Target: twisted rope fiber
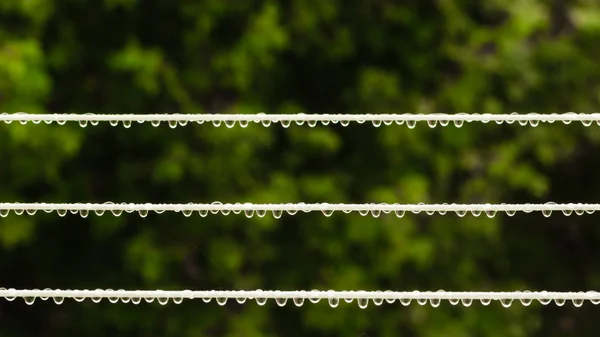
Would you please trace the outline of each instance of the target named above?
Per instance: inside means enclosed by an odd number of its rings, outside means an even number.
[[[227,215],[231,212],[238,214],[242,212],[250,216],[256,213],[261,217],[268,211],[281,215],[284,211],[293,216],[298,212],[307,212],[319,211],[328,216],[337,210],[345,213],[358,212],[365,216],[369,213],[376,216],[382,213],[394,212],[398,215],[402,215],[406,212],[418,213],[423,212],[428,214],[454,212],[461,216],[469,212],[476,216],[484,212],[489,216],[493,216],[497,212],[505,212],[509,215],[513,215],[517,212],[542,212],[549,217],[553,211],[562,211],[566,216],[574,212],[579,215],[586,213],[592,213],[600,210],[600,204],[585,204],[579,203],[559,204],[551,202],[543,204],[402,204],[339,204],[317,203],[282,203],[276,204],[228,203],[214,202],[210,204],[204,203],[172,204],[159,204],[147,203],[143,204],[106,202],[108,203],[0,203],[0,216],[7,216],[9,211],[13,211],[18,215],[25,213],[33,215],[38,211],[44,211],[49,212],[56,211],[63,216],[68,211],[85,215],[89,212],[94,212],[98,215],[102,215],[107,211],[111,211],[115,215],[119,215],[123,212],[139,212],[146,215],[150,210],[159,213],[168,211],[183,212],[187,217],[193,212],[198,212],[203,216],[209,213]]]
[[[253,114],[95,114],[91,113],[81,114],[32,114],[19,112],[10,114],[5,112],[0,115],[0,121],[10,122],[17,121],[25,123],[30,121],[35,123],[44,122],[49,123],[56,122],[62,124],[68,121],[91,122],[126,122],[217,122],[280,122],[284,121],[307,122],[363,122],[367,121],[376,122],[440,122],[442,125],[450,121],[477,122],[488,122],[492,121],[500,123],[505,122],[509,123],[516,122],[553,122],[558,121],[569,122],[574,121],[589,122],[596,121],[600,124],[600,113],[579,113],[571,112],[559,114],[555,113],[549,114],[527,113],[495,114],[461,113],[451,114],[322,114],[267,114],[263,113]]]
[[[545,305],[553,301],[558,305],[562,305],[567,301],[572,301],[575,306],[581,306],[585,300],[596,304],[600,303],[600,293],[594,291],[580,292],[516,291],[512,292],[467,292],[393,291],[285,291],[273,290],[269,291],[257,290],[250,291],[242,290],[219,290],[197,291],[186,290],[178,291],[148,290],[104,290],[100,289],[92,290],[75,290],[45,289],[21,290],[0,288],[0,296],[10,301],[16,298],[23,298],[29,304],[33,304],[36,297],[45,300],[52,298],[58,304],[62,303],[65,298],[72,298],[79,302],[89,299],[97,303],[102,299],[106,298],[113,303],[120,301],[127,303],[131,301],[137,304],[143,299],[150,303],[155,299],[162,304],[167,304],[170,299],[177,304],[181,303],[183,299],[202,299],[205,303],[213,299],[223,306],[228,299],[234,299],[239,303],[254,299],[261,305],[265,304],[268,299],[274,299],[281,307],[290,299],[298,306],[302,305],[307,298],[312,304],[324,299],[328,300],[330,305],[336,307],[341,299],[349,303],[356,300],[360,306],[364,308],[368,305],[369,300],[379,306],[384,301],[391,303],[397,300],[404,305],[409,305],[413,299],[423,306],[427,301],[434,306],[438,306],[442,300],[446,300],[455,306],[460,300],[465,307],[471,305],[472,301],[479,301],[486,306],[492,301],[500,301],[504,307],[510,306],[515,299],[528,306],[532,301],[536,300]]]

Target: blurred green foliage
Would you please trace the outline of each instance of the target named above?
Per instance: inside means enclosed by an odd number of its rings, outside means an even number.
[[[593,112],[600,102],[600,5],[593,0],[381,1],[278,1],[0,0],[0,110],[8,112],[185,113],[265,113],[543,112]],[[490,123],[430,128],[423,122],[414,129],[395,126],[261,127],[234,128],[194,125],[172,129],[167,126],[134,125],[129,129],[102,124],[95,127],[18,124],[0,125],[0,199],[5,201],[102,202],[419,202],[598,202],[600,135],[597,126],[546,124],[534,128]],[[271,217],[151,215],[144,219],[132,214],[84,218],[43,215],[0,218],[0,285],[19,288],[265,289],[519,290],[524,289],[574,291],[596,289],[600,284],[598,231],[594,215],[545,218],[539,214],[487,218],[419,215],[368,217],[340,214],[329,217],[308,213],[276,220]],[[121,305],[66,302],[61,306],[39,301],[34,306],[4,301],[0,303],[0,335],[4,337],[38,336],[357,336],[595,336],[596,309],[587,303],[582,308],[516,304],[507,310],[497,304],[464,306],[370,305],[365,311],[345,302],[333,310],[325,303],[300,307],[230,303],[223,307],[194,300],[164,307],[157,304]]]

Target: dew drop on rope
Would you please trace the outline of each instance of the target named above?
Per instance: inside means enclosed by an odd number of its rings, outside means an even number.
[[[454,306],[455,306],[456,304],[457,306],[460,301],[459,299],[453,298],[452,299],[448,299],[449,303]]]
[[[481,299],[480,301],[482,305],[487,306],[491,303],[491,299]],[[463,303],[464,305],[464,300]],[[466,306],[468,306],[467,304]]]
[[[507,308],[510,307],[513,301],[512,299],[504,298],[505,299],[500,299],[500,301],[503,307]]]
[[[403,298],[402,298],[399,300],[402,305],[405,306],[409,306],[412,301],[411,299]]]
[[[287,298],[276,298],[275,302],[276,302],[277,305],[281,307],[285,306],[287,302]]]
[[[280,210],[274,210],[273,209],[272,214],[275,219],[280,219],[282,216],[283,212]]]
[[[226,305],[227,301],[227,298],[216,298],[216,301],[218,305],[222,306]]]
[[[239,304],[243,304],[245,303],[247,299],[244,297],[239,297],[241,298],[236,298],[237,303]]]
[[[328,301],[330,306],[333,308],[335,308],[339,305],[339,301],[340,302],[338,298],[330,298]]]
[[[366,298],[361,298],[357,299],[357,300],[359,308],[364,309],[366,309],[368,305],[369,300]]]
[[[1,209],[0,212],[0,217],[7,217],[9,213],[9,210],[5,209]]]
[[[263,306],[266,304],[267,300],[267,298],[257,298],[255,299],[258,305]]]
[[[304,303],[304,298],[300,297],[296,298],[293,299],[294,304],[298,307],[302,306]]]
[[[427,299],[419,298],[418,300],[417,298],[417,303],[422,306],[427,304]]]
[[[400,218],[404,217],[405,213],[405,211],[403,210],[397,210],[393,212],[395,213],[395,215],[399,218]]]
[[[555,304],[558,306],[563,306],[565,304],[566,300],[564,299],[554,299]]]

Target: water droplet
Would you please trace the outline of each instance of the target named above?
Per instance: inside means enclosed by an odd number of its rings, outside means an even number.
[[[452,305],[459,305],[457,304],[461,301],[458,299],[448,299],[449,303]]]
[[[9,210],[5,209],[1,209],[0,212],[0,217],[7,217],[9,213]]]
[[[277,305],[281,307],[285,306],[287,302],[287,298],[278,298],[275,300]]]
[[[407,119],[406,124],[409,129],[414,129],[416,125],[417,122],[413,120],[408,120]]]
[[[148,213],[148,210],[139,210],[138,212],[139,216],[143,218],[147,217]]]
[[[422,306],[427,304],[427,299],[419,298],[418,297],[417,302],[418,304]]]
[[[435,213],[435,211],[429,210],[428,210],[424,212],[428,215],[434,215]]]
[[[15,209],[13,210],[16,215],[20,216],[24,213],[24,209]]]
[[[59,305],[63,303],[64,301],[64,297],[53,297],[53,299],[55,303],[55,304]]]
[[[272,212],[273,216],[275,219],[279,219],[281,218],[283,213],[282,210],[273,210]]]
[[[154,127],[158,127],[160,125],[160,121],[156,120],[152,121],[151,120],[151,125]]]
[[[87,126],[88,125],[88,121],[86,120],[80,120],[79,123],[80,127],[82,127],[82,128]]]
[[[320,300],[320,298],[309,298],[309,301],[314,304],[317,304]]]
[[[427,123],[430,128],[435,128],[437,124],[437,120],[428,120]]]
[[[371,215],[376,218],[378,218],[380,216],[381,212],[382,211],[374,209],[372,210],[371,211]]]
[[[566,300],[564,299],[555,299],[554,301],[557,306],[563,306],[565,304]]]
[[[226,305],[228,299],[226,298],[216,298],[216,301],[218,305],[222,306]]]
[[[350,122],[347,120],[341,120],[340,123],[340,125],[344,126],[344,127],[348,126]]]
[[[169,120],[168,123],[169,127],[173,129],[177,127],[178,125],[177,121]]]
[[[234,121],[226,121],[224,122],[227,128],[233,128],[235,126],[236,122]]]
[[[212,299],[211,297],[203,297],[202,300],[204,303],[210,303]]]
[[[542,298],[538,300],[542,305],[548,305],[551,301],[551,299],[547,298]]]
[[[374,305],[379,306],[383,304],[384,299],[382,298],[373,298],[373,301]]]
[[[327,217],[333,216],[331,215],[335,212],[332,210],[322,210],[322,213]]]
[[[459,120],[455,120],[453,121],[455,126],[455,127],[459,128],[463,126],[464,122],[465,121]]]
[[[244,210],[244,213],[247,218],[252,218],[252,217],[254,214],[254,210],[249,209],[251,210],[246,209],[248,210]]]
[[[304,303],[304,298],[300,297],[296,298],[293,299],[294,304],[298,307],[302,306]]]
[[[267,300],[266,298],[257,298],[255,299],[258,305],[263,306],[266,304]]]
[[[141,298],[137,297],[133,297],[132,299],[131,297],[131,301],[132,303],[137,305],[138,304],[141,302]]]
[[[399,300],[400,302],[403,306],[408,306],[413,301],[410,299],[406,298],[402,298]]]
[[[105,212],[104,210],[96,210],[94,211],[97,216],[103,216]]]
[[[266,215],[266,210],[256,210],[256,215],[262,218],[263,217]]]
[[[465,216],[467,212],[463,210],[456,210],[456,214],[460,217],[464,217]]]
[[[168,297],[158,297],[157,299],[158,303],[162,305],[166,305],[168,303],[169,299]]]
[[[503,307],[507,308],[511,306],[513,300],[508,298],[502,298],[504,299],[500,299],[500,301]]]
[[[328,301],[330,306],[333,308],[335,308],[339,305],[339,301],[340,302],[338,298],[330,298]]]
[[[393,212],[395,213],[395,215],[399,218],[400,218],[404,217],[405,213],[405,211],[403,210],[397,210]]]
[[[245,298],[243,298],[239,297],[241,298],[236,298],[237,303],[242,304],[244,304],[245,303],[247,299]]]
[[[599,304],[600,303],[600,299],[590,299],[590,302],[595,305]],[[596,296],[599,294],[595,291],[588,291],[587,294],[592,296]]]
[[[395,298],[386,298],[385,301],[390,304],[394,303],[395,302]],[[392,293],[392,291],[390,290],[386,290],[385,293]]]
[[[129,297],[120,297],[121,302],[125,304],[129,303],[131,300],[131,298]]]
[[[579,215],[580,216],[584,214],[584,210],[575,210],[576,215]]]
[[[372,123],[374,127],[380,127],[382,123],[382,121],[380,120],[372,120]]]
[[[74,300],[77,302],[82,302],[86,299],[83,297],[74,297]]]
[[[506,214],[511,217],[515,215],[516,213],[516,211],[514,210],[508,210],[507,209]]]
[[[27,305],[33,305],[35,301],[36,297],[25,297],[24,300]]]
[[[580,307],[582,306],[584,301],[581,299],[573,299],[572,302],[575,307]]]
[[[485,212],[488,218],[492,218],[496,215],[496,211],[490,210],[488,210]]]
[[[208,210],[198,210],[198,214],[202,217],[207,217],[208,215]],[[186,214],[185,212],[184,215]],[[191,213],[190,214],[191,216]]]
[[[480,301],[482,305],[487,306],[491,303],[491,299],[481,299]],[[463,303],[464,305],[464,302]]]
[[[130,120],[124,120],[123,122],[122,120],[123,127],[126,128],[130,128],[132,124],[132,121]]]
[[[112,215],[117,217],[121,215],[123,211],[122,209],[113,209],[112,208],[111,213],[114,214]]]
[[[82,218],[86,218],[89,214],[89,211],[87,210],[80,210],[79,213]]]
[[[354,299],[352,298],[346,298],[343,300],[347,303],[352,303]]]
[[[471,214],[476,217],[479,217],[480,216],[482,212],[479,210],[471,210]]]
[[[540,121],[538,120],[530,120],[529,122],[532,127],[536,127],[538,126]]]
[[[357,299],[357,300],[359,308],[364,309],[366,309],[368,305],[369,300],[366,298],[361,298]]]
[[[358,211],[361,216],[365,216],[369,214],[369,211],[367,210],[358,210]]]
[[[440,303],[441,302],[439,298],[437,299],[432,298],[431,300],[430,298],[430,303],[432,307],[439,307]]]
[[[587,120],[583,121],[582,119],[581,124],[582,122],[583,126],[588,127],[592,124],[592,121],[591,120]]]

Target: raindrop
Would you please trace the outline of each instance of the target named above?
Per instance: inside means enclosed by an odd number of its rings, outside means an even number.
[[[221,121],[219,120],[213,120],[212,122],[214,127],[219,127],[221,125]]]
[[[564,299],[554,299],[555,304],[558,306],[563,306],[565,304],[566,300]]]
[[[365,216],[369,214],[369,211],[367,210],[358,210],[358,211],[361,216]]]
[[[507,210],[506,213],[507,215],[512,217],[513,216],[517,213],[516,212],[515,210]]]
[[[254,210],[249,209],[251,210],[246,209],[248,210],[244,210],[244,213],[247,218],[252,218],[252,217],[254,214]]]
[[[58,305],[62,304],[64,301],[64,297],[53,297],[54,302]]]
[[[405,211],[403,210],[397,210],[393,212],[395,213],[395,215],[399,218],[400,218],[404,217],[405,213]]]
[[[144,299],[147,303],[151,303],[156,299],[153,297],[145,297]]]
[[[183,127],[187,125],[188,123],[188,121],[186,120],[180,120],[179,119],[178,124]]]
[[[291,125],[291,121],[289,120],[284,120],[280,121],[280,122],[282,126],[282,127],[287,128]]]
[[[380,216],[381,212],[380,210],[374,209],[372,210],[371,211],[371,215],[376,218],[378,218]]]
[[[462,127],[464,123],[464,121],[460,120],[454,120],[454,125],[458,128]]]
[[[402,298],[399,300],[402,305],[406,306],[410,305],[410,304],[412,300],[407,298]]]
[[[147,217],[148,213],[148,210],[139,210],[138,212],[139,216],[143,218]]]
[[[273,210],[272,213],[274,218],[279,219],[282,217],[283,212],[280,210]]]
[[[192,215],[193,211],[189,209],[184,209],[183,211],[182,209],[182,214],[186,217],[190,217]],[[201,214],[203,217],[207,215],[207,213],[204,215]]]
[[[162,305],[166,305],[168,303],[169,299],[168,297],[161,297],[157,298],[157,301]]]
[[[121,209],[112,209],[111,211],[113,215],[114,216],[118,217],[119,216],[122,214],[123,210]]]
[[[256,298],[256,301],[258,305],[263,306],[266,304],[267,300],[266,298]]]
[[[430,298],[430,303],[432,307],[439,307],[440,303],[441,302],[439,298],[436,299],[432,298],[431,300]]]
[[[464,217],[466,215],[466,211],[462,210],[457,210],[456,213],[459,217]]]
[[[86,218],[89,214],[89,211],[87,210],[80,210],[79,213],[82,218]]]
[[[585,127],[589,127],[592,123],[592,121],[588,120],[582,120],[581,122]]]
[[[133,297],[132,299],[131,297],[131,301],[132,303],[137,305],[138,304],[141,302],[141,298],[137,297]]]
[[[175,129],[178,125],[177,121],[171,120],[169,120],[168,123],[169,127],[174,129],[174,127]]]
[[[448,299],[449,303],[452,305],[456,305],[461,301],[458,299],[452,298],[454,299]]]
[[[481,215],[481,211],[479,210],[471,210],[471,214],[476,217],[479,217]]]
[[[83,297],[74,297],[74,300],[77,302],[83,302],[85,298]]]
[[[302,306],[304,303],[304,298],[300,297],[296,298],[293,299],[294,304],[298,307]]]
[[[357,299],[357,300],[359,308],[363,309],[367,308],[369,299],[365,298],[361,298]]]
[[[481,304],[485,306],[487,306],[491,303],[491,299],[480,299]],[[464,305],[464,302],[463,303]]]
[[[417,298],[417,303],[422,306],[427,304],[427,299],[419,298],[418,300]]]
[[[216,301],[218,305],[222,306],[226,305],[228,299],[226,298],[216,298]]]
[[[247,299],[242,297],[240,298],[236,298],[237,303],[242,304],[244,304],[245,303]]]
[[[462,300],[461,298],[461,303],[466,307],[472,306],[473,300],[469,298],[463,298]],[[491,301],[487,300],[487,304],[485,304],[483,305],[488,305],[490,302]],[[481,300],[483,304],[486,300]]]
[[[311,127],[315,127],[317,123],[318,122],[314,120],[311,120],[307,121],[308,126]]]
[[[338,298],[330,298],[328,301],[330,306],[333,308],[335,308],[339,305],[339,301],[340,302]]]
[[[262,218],[263,217],[266,215],[266,210],[256,210],[256,215]]]
[[[581,299],[573,299],[572,302],[575,307],[580,307],[582,306],[584,301]]]
[[[377,306],[379,306],[383,304],[383,298],[373,298],[373,303]]]
[[[600,299],[590,299],[590,302],[595,305],[599,304],[600,303]],[[587,293],[588,295],[597,296],[598,294],[597,292],[593,291],[588,291]]]
[[[287,302],[287,298],[278,298],[275,300],[277,305],[281,307],[285,306]]]
[[[202,217],[206,217],[208,214],[208,210],[198,210],[199,215]],[[185,216],[185,213],[184,214]]]
[[[24,213],[24,209],[14,209],[14,213],[19,216],[23,214]]]
[[[428,124],[430,128],[435,128],[437,124],[437,120],[428,120],[427,123]]]
[[[380,120],[373,120],[372,123],[374,127],[380,127],[382,123],[382,121]]]
[[[406,123],[407,127],[411,129],[414,129],[416,125],[416,121],[412,120],[407,120]]]
[[[131,298],[129,297],[120,297],[121,302],[125,304],[129,303],[131,300]]]
[[[327,217],[333,216],[331,215],[335,212],[332,210],[322,210],[322,213]]]
[[[582,210],[575,210],[575,213],[580,216],[584,214],[584,211]]]
[[[33,305],[35,301],[36,297],[25,297],[24,300],[27,305]]]
[[[5,209],[1,209],[0,212],[0,217],[7,217],[9,213],[9,210]]]
[[[269,120],[262,120],[261,123],[264,127],[269,127],[271,125],[271,121]]]
[[[104,210],[96,210],[94,211],[97,216],[103,216],[105,212]]]
[[[201,299],[203,300],[202,301],[205,303],[210,303],[212,299],[211,297],[205,297]]]
[[[130,128],[132,124],[132,121],[130,120],[124,120],[123,122],[122,120],[123,127],[126,128]]]
[[[538,126],[540,121],[538,120],[530,120],[529,122],[532,127],[536,127]]]
[[[350,122],[347,120],[342,120],[341,119],[340,124],[345,127],[349,125]]]
[[[542,305],[548,305],[551,301],[551,299],[547,298],[542,298],[538,300]]]
[[[387,303],[391,304],[395,302],[395,299],[393,298],[387,298],[385,299]],[[390,290],[386,290],[385,293],[392,293],[392,291]]]
[[[227,128],[231,128],[235,127],[236,122],[234,121],[226,121],[224,122]]]
[[[223,204],[221,202],[217,201],[213,202],[212,201],[211,206],[212,206],[216,208],[218,208],[222,206]],[[219,210],[215,209],[211,210],[210,212],[215,215],[219,213]]]
[[[487,210],[486,212],[485,210],[485,214],[486,214],[488,218],[492,218],[496,215],[496,211],[491,210]]]
[[[88,123],[88,121],[86,120],[80,120],[79,123],[80,127],[86,127]]]
[[[156,120],[155,121],[151,121],[151,125],[155,127],[158,127],[160,125],[160,121]]]
[[[505,299],[500,299],[500,301],[503,307],[507,308],[511,306],[513,300],[508,298],[503,298]]]

